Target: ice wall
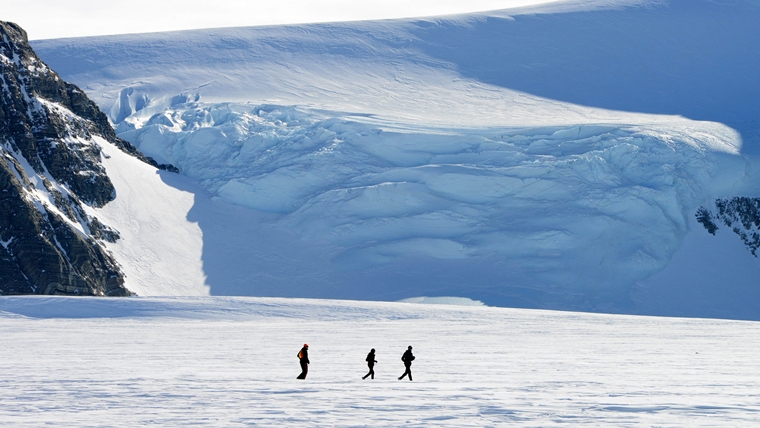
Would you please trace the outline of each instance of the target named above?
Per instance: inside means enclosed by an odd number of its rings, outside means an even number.
[[[591,289],[621,290],[665,267],[687,232],[689,212],[707,198],[724,193],[743,180],[745,160],[739,153],[739,136],[729,128],[715,123],[673,120],[669,125],[583,125],[564,127],[450,129],[373,123],[330,114],[274,105],[208,104],[194,102],[177,104],[144,120],[139,128],[123,125],[119,135],[135,143],[144,153],[177,166],[183,174],[197,179],[211,194],[227,202],[274,214],[272,222],[297,234],[305,247],[326,241],[338,249],[328,262],[337,270],[358,271],[385,266],[396,270],[394,263],[413,256],[437,260],[502,260],[502,266],[488,267],[505,277],[531,278],[532,286],[551,286],[581,294]],[[463,291],[471,284],[461,283]]]

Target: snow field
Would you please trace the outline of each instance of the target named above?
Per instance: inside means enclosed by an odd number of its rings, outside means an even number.
[[[231,0],[207,9],[205,3],[197,1],[166,0],[157,4],[149,0],[135,0],[129,4],[109,3],[92,7],[95,3],[87,2],[73,8],[50,0],[34,0],[23,4],[8,4],[4,9],[5,19],[16,22],[24,27],[32,39],[43,39],[67,37],[83,37],[102,34],[139,33],[187,29],[263,25],[278,25],[299,23],[391,19],[412,16],[425,16],[450,14],[545,3],[552,0],[478,0],[465,3],[455,0],[418,0],[412,4],[401,0],[364,1],[360,5],[350,0],[300,1],[284,4],[275,2],[254,4],[241,0]],[[70,25],[58,26],[62,19]],[[205,7],[203,15],[195,11]],[[146,14],[144,10],[151,10],[152,14]],[[170,15],[174,19],[165,19]]]
[[[493,426],[507,424],[526,426],[582,425],[732,426],[757,424],[759,403],[755,393],[760,385],[756,351],[760,337],[757,322],[618,316],[479,307],[462,307],[389,303],[248,298],[139,298],[119,300],[3,297],[0,301],[0,329],[5,344],[0,350],[0,420],[12,426],[87,426],[184,425],[207,426],[271,426],[297,423],[312,426]],[[298,367],[296,354],[304,342],[310,343],[311,371],[306,381],[297,381]],[[407,345],[414,346],[413,382],[395,380],[404,371],[400,358]],[[376,380],[360,380],[367,370],[363,359],[372,346],[377,350]]]

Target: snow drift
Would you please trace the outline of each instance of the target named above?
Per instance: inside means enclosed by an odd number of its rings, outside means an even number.
[[[667,1],[579,2],[433,19],[213,30],[42,41],[33,43],[42,58],[67,78],[80,85],[109,115],[120,135],[160,162],[172,163],[203,187],[186,217],[203,229],[203,270],[212,293],[376,299],[399,299],[417,296],[461,296],[501,305],[623,311],[656,310],[631,288],[666,267],[689,231],[694,209],[715,198],[757,194],[757,129],[760,59],[759,7],[752,2]],[[735,311],[744,296],[736,293],[717,315],[759,316],[754,309]],[[717,284],[703,281],[695,287],[709,290]]]

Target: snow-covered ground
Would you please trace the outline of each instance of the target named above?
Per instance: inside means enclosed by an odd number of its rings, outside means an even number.
[[[5,426],[227,426],[513,426],[752,426],[760,422],[758,355],[760,326],[755,322],[622,316],[483,307],[463,307],[397,303],[248,298],[139,298],[121,299],[2,297],[0,301],[0,418]],[[310,345],[310,372],[305,382],[294,379],[299,372],[296,354],[305,341]],[[399,357],[409,344],[414,347],[413,382],[396,380],[404,369]],[[377,349],[376,380],[361,380],[367,369],[363,360],[370,348]]]
[[[572,2],[442,18],[256,28],[238,28],[42,41],[33,44],[39,55],[65,78],[78,84],[108,113],[119,134],[159,161],[175,164],[184,176],[161,181],[195,198],[174,206],[191,238],[176,236],[187,256],[177,257],[170,267],[204,279],[212,294],[393,300],[423,296],[467,297],[495,305],[590,310],[760,318],[750,295],[760,263],[726,240],[695,238],[694,209],[716,197],[760,196],[758,175],[760,72],[760,6],[749,1],[604,1]],[[137,233],[118,245],[143,247],[142,258],[122,258],[127,272],[149,271],[152,241]],[[133,275],[144,295],[184,293],[181,286],[165,286],[157,276]],[[715,261],[709,249],[732,261],[741,260],[742,270]],[[677,271],[651,276],[668,267],[675,254],[683,261]],[[693,275],[713,263],[712,275]],[[672,284],[681,272],[693,280]],[[187,295],[202,290],[195,281]]]

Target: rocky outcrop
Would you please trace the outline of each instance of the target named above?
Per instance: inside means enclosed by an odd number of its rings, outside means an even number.
[[[760,242],[760,198],[735,197],[730,199],[717,199],[714,204],[714,208],[702,206],[697,211],[696,215],[697,221],[703,225],[708,232],[714,235],[720,228],[719,224],[724,225],[738,235],[749,251],[756,257]]]
[[[124,276],[118,264],[102,242],[118,240],[118,232],[99,221],[91,208],[104,206],[115,197],[115,190],[101,162],[101,148],[93,138],[101,137],[131,154],[155,166],[155,162],[141,155],[134,146],[117,138],[107,118],[91,100],[77,87],[64,81],[39,59],[28,44],[26,33],[14,23],[0,22],[0,294],[54,294],[125,296],[132,294],[124,286]]]

